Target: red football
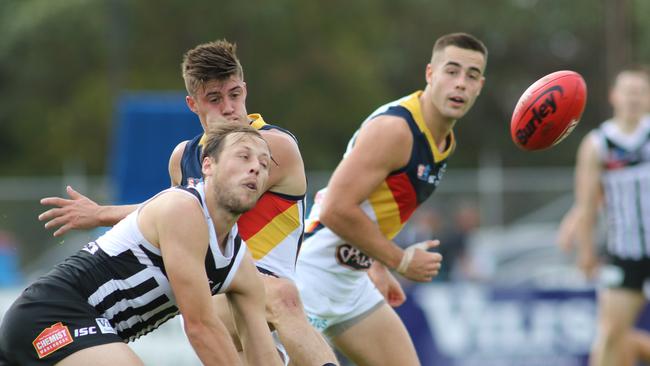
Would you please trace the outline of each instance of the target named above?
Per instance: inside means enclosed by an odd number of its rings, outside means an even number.
[[[525,150],[541,150],[555,145],[565,138],[577,125],[581,117],[585,107],[587,93],[585,81],[580,74],[572,71],[558,71],[545,76],[534,83],[525,91],[518,101],[513,113],[511,121],[511,135],[515,144]]]

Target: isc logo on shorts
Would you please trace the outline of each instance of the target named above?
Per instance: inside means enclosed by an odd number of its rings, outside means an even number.
[[[336,258],[338,263],[347,267],[349,267],[355,270],[367,270],[372,264],[375,261],[360,250],[348,244],[342,244],[337,246],[336,251]]]
[[[59,322],[43,330],[32,343],[38,355],[39,359],[44,357],[56,351],[73,342],[73,340],[67,326],[63,326],[62,322]]]

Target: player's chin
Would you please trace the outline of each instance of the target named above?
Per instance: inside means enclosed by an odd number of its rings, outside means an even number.
[[[240,200],[242,207],[246,208],[248,210],[254,207],[257,202],[259,195],[257,192],[247,192]]]
[[[447,118],[452,119],[459,119],[463,117],[467,112],[467,108],[450,108],[446,108],[444,112],[444,116]]]

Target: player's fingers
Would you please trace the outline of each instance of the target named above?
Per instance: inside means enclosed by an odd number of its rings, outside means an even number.
[[[84,198],[86,197],[75,190],[70,186],[66,186],[66,191],[71,198],[76,199]]]
[[[395,294],[396,298],[400,300],[400,305],[406,300],[406,296],[401,286],[396,286],[394,294]]]
[[[53,206],[58,206],[62,207],[67,205],[71,203],[73,201],[66,199],[65,199],[58,197],[47,197],[42,199],[41,198],[40,202],[42,205]]]
[[[67,224],[62,226],[53,233],[54,238],[55,237],[58,237],[63,235],[72,228],[69,226],[71,225]]]
[[[426,249],[430,249],[436,247],[440,245],[440,241],[438,240],[429,240],[425,242],[426,244]]]
[[[65,216],[59,216],[47,222],[44,226],[47,229],[49,229],[69,224],[69,219]]]
[[[59,208],[54,208],[46,211],[42,213],[38,216],[38,220],[41,221],[47,221],[55,218],[60,216],[64,214],[63,210]]]
[[[404,303],[406,299],[404,293],[400,291],[400,292],[391,293],[390,297],[389,298],[389,305],[392,307],[396,307],[400,306]]]

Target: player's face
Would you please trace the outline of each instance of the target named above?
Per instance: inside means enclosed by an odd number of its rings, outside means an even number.
[[[208,167],[204,162],[204,173],[208,178],[205,183],[212,186],[220,206],[235,214],[241,214],[251,209],[264,191],[268,179],[270,163],[270,153],[267,143],[260,138],[239,133],[235,133],[228,136],[224,146],[216,163],[211,159],[208,163]]]
[[[211,80],[205,83],[205,85],[197,91],[195,96],[187,96],[186,101],[190,109],[199,116],[202,125],[206,130],[213,123],[218,123],[224,119],[234,122],[248,123],[247,113],[245,104],[247,92],[245,82],[238,76],[233,76],[224,80]]]
[[[616,118],[620,118],[632,120],[640,119],[646,113],[650,110],[649,101],[650,103],[650,87],[648,79],[642,73],[626,72],[622,72],[616,79],[614,86],[611,91],[610,95],[610,99]]]
[[[482,53],[453,46],[449,46],[434,55],[430,64],[427,65],[426,76],[427,83],[431,93],[432,102],[443,118],[458,119],[464,116],[474,103],[480,92],[485,80],[483,73],[485,66],[485,58]]]

